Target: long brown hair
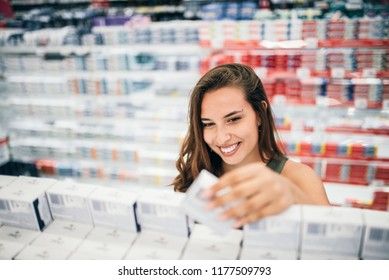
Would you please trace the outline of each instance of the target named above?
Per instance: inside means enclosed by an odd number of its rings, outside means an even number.
[[[180,152],[179,157],[176,163],[176,167],[179,173],[172,183],[176,191],[185,192],[203,168],[218,176],[222,175],[222,160],[216,153],[212,152],[203,139],[203,129],[201,121],[201,106],[204,95],[208,92],[214,91],[226,87],[233,87],[242,89],[245,93],[245,97],[261,120],[261,132],[259,134],[258,143],[259,153],[262,161],[267,162],[272,159],[280,157],[284,153],[277,144],[276,139],[276,130],[271,107],[261,81],[252,68],[242,64],[233,63],[218,66],[208,71],[198,82],[192,91],[189,103],[189,127]],[[264,101],[268,106],[263,106]]]

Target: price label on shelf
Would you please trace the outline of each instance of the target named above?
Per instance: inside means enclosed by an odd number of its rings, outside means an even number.
[[[362,77],[367,78],[375,78],[377,73],[377,70],[373,68],[365,68],[367,69],[363,69],[362,76]]]
[[[296,74],[298,78],[307,78],[311,77],[311,72],[309,68],[299,68],[296,70]]]
[[[368,100],[365,98],[357,98],[354,100],[354,104],[355,108],[360,109],[366,109],[368,105]]]
[[[331,71],[331,77],[334,78],[344,78],[345,76],[345,69],[343,68],[332,68]]]
[[[385,110],[389,110],[389,99],[384,99],[383,101],[383,105],[382,109]]]
[[[274,105],[285,105],[286,103],[286,97],[284,95],[276,94],[278,95],[274,95],[273,100],[272,100]]]
[[[269,70],[265,67],[258,67],[254,69],[256,74],[257,74],[259,78],[262,78],[267,77],[268,71]]]
[[[310,48],[314,49],[318,48],[318,39],[316,38],[310,37],[312,38],[307,38],[305,39],[306,47],[306,48]]]

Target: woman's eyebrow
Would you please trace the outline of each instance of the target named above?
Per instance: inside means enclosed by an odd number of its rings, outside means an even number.
[[[243,113],[243,109],[242,109],[238,111],[233,111],[225,115],[223,118],[227,118],[239,113]],[[207,118],[201,118],[201,121],[211,121],[211,119]]]

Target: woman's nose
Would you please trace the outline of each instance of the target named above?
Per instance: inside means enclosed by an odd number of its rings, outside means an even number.
[[[222,126],[218,128],[216,134],[217,132],[216,138],[217,144],[220,145],[227,143],[231,138],[231,135],[227,127],[226,126]]]

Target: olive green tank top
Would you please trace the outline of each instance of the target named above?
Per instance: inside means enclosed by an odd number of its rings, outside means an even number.
[[[284,156],[282,156],[282,157],[278,159],[274,159],[270,161],[267,163],[267,167],[268,167],[274,171],[280,174],[287,160],[288,159]]]

